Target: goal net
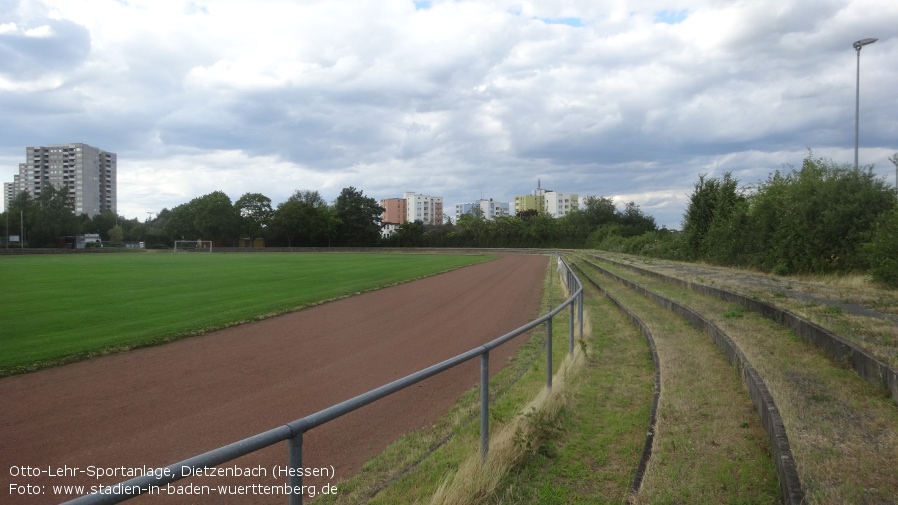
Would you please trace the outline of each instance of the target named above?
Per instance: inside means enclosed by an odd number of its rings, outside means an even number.
[[[176,240],[174,243],[174,253],[183,252],[212,252],[212,241],[206,240]]]

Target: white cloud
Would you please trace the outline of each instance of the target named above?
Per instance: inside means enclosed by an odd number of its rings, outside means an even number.
[[[51,37],[55,35],[52,29],[49,25],[42,25],[35,28],[28,29],[23,32],[25,36],[29,37],[42,38],[47,38]]]

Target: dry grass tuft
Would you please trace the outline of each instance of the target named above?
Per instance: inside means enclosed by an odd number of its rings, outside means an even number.
[[[544,388],[510,421],[491,434],[488,454],[484,462],[478,452],[470,454],[459,466],[457,472],[446,476],[428,503],[432,505],[456,505],[482,503],[495,492],[509,470],[524,462],[531,453],[537,450],[553,429],[554,423],[567,400],[565,390],[566,378],[580,369],[585,361],[585,354],[578,348],[573,355],[565,360],[553,377],[553,386],[551,390]]]

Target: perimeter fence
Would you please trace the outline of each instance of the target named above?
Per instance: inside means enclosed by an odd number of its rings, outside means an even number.
[[[288,464],[292,471],[288,482],[291,489],[303,490],[302,478],[303,474],[302,458],[303,435],[310,430],[475,358],[480,356],[480,455],[485,460],[489,446],[489,357],[490,351],[541,325],[546,324],[546,387],[551,389],[553,372],[553,318],[565,309],[569,309],[568,354],[573,354],[575,346],[575,322],[579,323],[579,335],[583,337],[583,285],[562,257],[556,252],[559,272],[571,296],[546,314],[481,346],[372,390],[292,422],[170,465],[153,473],[135,478],[104,488],[104,492],[82,496],[66,502],[65,505],[92,505],[120,503],[165,485],[196,474],[196,470],[214,467],[281,442],[288,441]],[[303,493],[290,493],[289,505],[302,505]]]

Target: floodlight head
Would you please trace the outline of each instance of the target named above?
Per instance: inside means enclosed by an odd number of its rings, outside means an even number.
[[[853,48],[854,48],[859,51],[863,46],[871,44],[877,41],[879,39],[873,38],[866,38],[857,41],[853,43]]]

